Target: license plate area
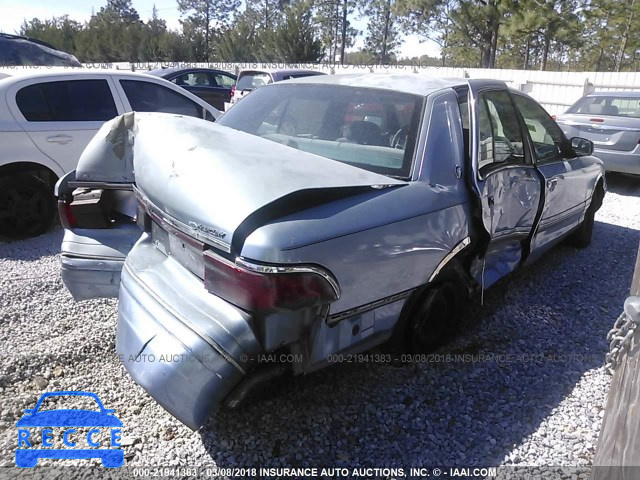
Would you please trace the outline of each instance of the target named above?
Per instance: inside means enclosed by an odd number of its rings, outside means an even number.
[[[152,222],[151,239],[156,248],[164,254],[171,257],[201,279],[204,279],[204,262],[202,254],[204,249],[204,244],[183,233],[173,229],[169,230],[164,229],[154,221]]]

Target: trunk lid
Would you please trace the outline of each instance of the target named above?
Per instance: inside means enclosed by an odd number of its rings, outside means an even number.
[[[127,122],[133,135],[127,144],[132,144],[133,168],[137,188],[148,201],[178,224],[223,250],[237,253],[247,235],[266,222],[301,209],[381,186],[402,186],[405,182],[292,148],[236,130],[190,117],[153,113],[144,114],[136,113],[134,123]]]
[[[556,120],[566,134],[569,138],[577,136],[590,139],[598,149],[602,149],[622,151],[631,151],[635,149],[640,139],[640,119],[608,115],[588,114],[570,114],[566,114],[558,115]]]

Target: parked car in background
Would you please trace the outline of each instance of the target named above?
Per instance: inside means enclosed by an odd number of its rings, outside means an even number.
[[[279,81],[305,77],[309,76],[326,75],[326,73],[312,70],[298,69],[270,69],[260,70],[253,69],[249,70],[244,70],[239,73],[237,81],[232,89],[231,94],[230,106],[234,104],[256,88]]]
[[[221,70],[201,68],[168,68],[166,69],[158,69],[147,72],[149,74],[164,78],[194,94],[215,107],[220,110],[224,110],[224,103],[230,101],[231,97],[231,91],[236,82],[236,75]]]
[[[563,114],[557,116],[556,121],[567,136],[579,136],[591,140],[594,144],[594,155],[602,160],[607,171],[640,175],[640,92],[621,92],[596,92],[588,94],[579,100]]]
[[[77,300],[120,295],[116,349],[133,379],[180,421],[196,430],[219,405],[236,406],[254,386],[284,372],[308,373],[389,340],[392,349],[426,353],[445,343],[458,328],[461,308],[474,290],[486,288],[567,238],[580,249],[590,244],[595,214],[606,194],[603,163],[592,155],[592,142],[577,137],[569,141],[545,110],[529,97],[497,81],[440,79],[417,75],[368,75],[318,76],[279,82],[256,90],[213,123],[163,114],[127,114],[104,125],[86,149],[76,169],[56,184],[64,233],[61,258],[62,280]],[[158,357],[170,354],[172,362],[140,362],[141,355]],[[112,145],[122,146],[127,162],[118,161]],[[256,361],[260,354],[269,354],[274,361]]]
[[[34,236],[43,232],[51,225],[55,210],[53,187],[58,178],[74,169],[83,150],[104,122],[124,113],[135,110],[141,112],[169,112],[213,120],[219,115],[219,111],[194,95],[166,80],[141,73],[76,69],[0,69],[0,195],[0,235],[12,237]]]
[[[53,46],[45,42],[32,38],[8,34],[4,33],[0,33],[0,67],[37,66],[83,67],[76,57],[68,53],[58,50]]]

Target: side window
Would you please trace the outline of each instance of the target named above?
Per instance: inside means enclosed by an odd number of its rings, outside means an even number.
[[[478,162],[480,170],[496,164],[515,163],[522,163],[524,159],[522,134],[519,127],[517,116],[509,95],[507,91],[496,91],[482,94],[478,101],[478,110],[479,149]]]
[[[124,90],[133,110],[140,112],[157,112],[172,113],[202,118],[203,116],[203,109],[194,102],[180,94],[164,86],[149,82],[134,80],[120,80],[120,84]]]
[[[80,80],[48,82],[31,85],[23,88],[17,92],[16,101],[18,107],[27,120],[32,122],[45,121],[105,121],[115,117],[118,113],[107,80]]]
[[[514,101],[523,118],[533,145],[535,157],[537,161],[546,161],[553,160],[562,156],[561,153],[566,148],[564,136],[560,128],[544,109],[534,101],[526,97],[519,95],[513,95]]]
[[[228,88],[230,88],[234,86],[236,81],[233,78],[233,77],[222,74],[216,74],[212,76],[215,80],[218,86]]]

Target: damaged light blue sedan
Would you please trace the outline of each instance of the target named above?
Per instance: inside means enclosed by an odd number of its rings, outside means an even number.
[[[105,124],[85,150],[76,169],[58,182],[59,211],[65,230],[61,256],[63,281],[76,300],[120,295],[116,349],[130,375],[169,412],[192,429],[199,428],[219,405],[236,406],[254,386],[287,371],[303,375],[327,365],[333,355],[360,352],[388,341],[393,348],[422,353],[440,346],[455,330],[461,307],[473,291],[488,287],[565,239],[586,248],[606,189],[602,163],[592,155],[592,142],[579,138],[568,140],[553,120],[535,101],[497,81],[437,79],[419,75],[326,75],[276,83],[256,90],[214,123],[174,114],[128,113]]]

